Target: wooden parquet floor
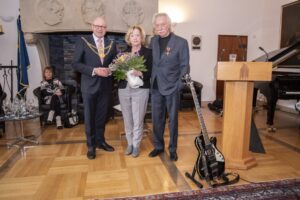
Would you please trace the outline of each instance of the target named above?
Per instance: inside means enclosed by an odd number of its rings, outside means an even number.
[[[8,149],[5,144],[11,141],[20,130],[18,123],[6,122],[7,132],[4,138],[0,139],[0,199],[52,199],[97,199],[115,197],[135,196],[197,189],[196,185],[184,176],[185,172],[191,172],[197,156],[197,151],[194,145],[194,139],[199,133],[199,126],[197,117],[195,112],[191,110],[180,111],[179,122],[178,155],[180,159],[176,162],[171,162],[167,151],[159,157],[149,158],[148,153],[153,149],[151,127],[151,122],[147,122],[146,127],[150,132],[144,136],[141,146],[141,155],[136,158],[123,155],[127,145],[123,130],[123,123],[121,118],[117,118],[109,122],[106,129],[107,142],[115,147],[115,152],[106,152],[102,150],[97,150],[97,156],[95,160],[87,160],[84,129],[83,123],[70,129],[57,130],[53,125],[46,128],[40,128],[38,120],[25,121],[25,135],[37,135],[40,144],[35,146],[28,146],[23,153],[15,147]],[[281,111],[276,112],[275,124],[277,128],[277,133],[267,133],[265,123],[266,111],[259,111],[255,116],[255,121],[267,154],[253,153],[258,163],[256,167],[246,170],[230,170],[240,174],[241,179],[237,184],[285,179],[300,177],[300,119],[299,115],[285,113]],[[222,138],[222,118],[208,110],[204,104],[203,113],[208,131],[211,136],[216,136],[220,145]],[[168,138],[168,128],[166,127],[165,141],[167,150]],[[206,189],[207,184],[201,181]]]

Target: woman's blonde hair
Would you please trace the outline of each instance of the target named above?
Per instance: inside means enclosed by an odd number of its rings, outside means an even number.
[[[128,30],[125,36],[125,40],[127,44],[131,46],[130,37],[130,36],[133,32],[135,29],[139,30],[141,37],[141,41],[142,45],[145,45],[146,35],[144,30],[141,26],[135,25],[137,26],[131,26]]]

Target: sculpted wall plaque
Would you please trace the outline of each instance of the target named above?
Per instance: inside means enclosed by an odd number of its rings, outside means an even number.
[[[128,27],[135,25],[141,25],[144,19],[144,14],[142,6],[137,2],[134,0],[130,0],[125,3],[123,8],[122,11],[122,17],[123,21],[127,24]]]
[[[110,32],[127,32],[128,26],[137,25],[141,25],[145,30],[147,34],[152,34],[152,18],[154,13],[158,12],[158,0],[22,0],[20,3],[20,13],[22,17],[22,27],[24,32],[35,33],[62,32],[71,32],[75,31],[79,32],[84,31],[90,31],[90,24],[95,17],[104,15],[108,24],[107,31]]]
[[[82,15],[84,22],[91,24],[94,19],[98,16],[102,16],[105,15],[104,10],[104,5],[101,0],[83,0],[81,8],[82,14]]]
[[[35,12],[37,16],[37,18],[41,20],[42,22],[51,26],[55,25],[62,22],[64,14],[64,7],[59,1],[55,0],[39,0],[35,8]]]

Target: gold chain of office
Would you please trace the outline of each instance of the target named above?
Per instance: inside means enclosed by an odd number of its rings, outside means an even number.
[[[112,45],[113,41],[111,41],[109,45],[103,48],[102,47],[98,49],[97,47],[90,43],[83,37],[80,38],[84,41],[85,41],[85,42],[90,49],[96,54],[101,58],[99,59],[104,59],[104,57],[108,55],[112,47]],[[98,51],[99,49],[99,53]]]

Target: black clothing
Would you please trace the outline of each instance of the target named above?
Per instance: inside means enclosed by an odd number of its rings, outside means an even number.
[[[167,37],[161,38],[163,37],[159,37],[159,42],[160,52],[160,56],[162,56],[162,54],[166,51],[167,45],[170,39],[171,35],[171,32]]]

